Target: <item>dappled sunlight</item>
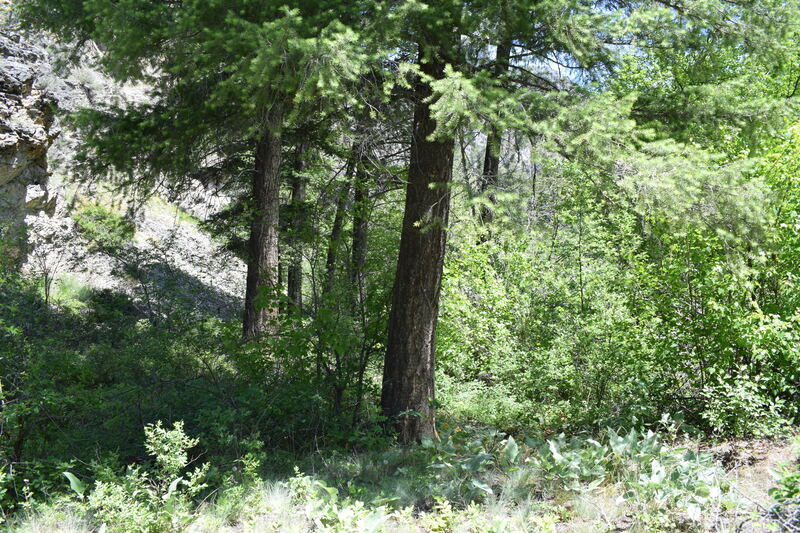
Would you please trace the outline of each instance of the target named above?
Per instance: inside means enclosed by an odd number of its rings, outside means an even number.
[[[351,533],[800,532],[800,126],[800,0],[480,0],[0,0],[0,530],[12,533],[259,533],[267,531]]]

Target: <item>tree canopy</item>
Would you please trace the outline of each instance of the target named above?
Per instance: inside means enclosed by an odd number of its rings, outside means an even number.
[[[120,84],[136,84],[147,96],[140,102],[102,102],[63,117],[80,142],[71,167],[81,182],[123,186],[172,199],[190,191],[202,197],[223,196],[219,207],[193,228],[248,266],[238,316],[219,318],[177,304],[153,274],[159,263],[140,252],[135,218],[103,205],[79,206],[72,217],[88,250],[116,263],[140,288],[124,296],[139,316],[104,292],[81,314],[51,305],[48,281],[42,334],[32,335],[21,311],[37,306],[30,280],[7,269],[6,297],[19,303],[0,308],[0,361],[10,377],[0,382],[13,400],[16,432],[0,435],[0,452],[17,462],[38,454],[60,429],[58,458],[76,457],[82,435],[61,420],[115,420],[121,436],[104,436],[103,449],[120,446],[134,428],[146,428],[147,446],[169,439],[176,450],[193,447],[182,426],[167,430],[155,421],[181,418],[218,456],[245,464],[262,448],[308,452],[324,445],[369,449],[390,442],[430,451],[431,466],[463,475],[451,487],[465,502],[494,493],[486,479],[492,467],[515,469],[523,455],[542,472],[607,454],[580,472],[552,474],[577,491],[595,472],[629,456],[650,458],[637,479],[683,480],[690,468],[662,450],[649,429],[736,438],[781,435],[800,414],[798,400],[798,148],[800,65],[800,8],[795,0],[385,0],[378,1],[160,0],[15,0],[15,15],[27,25],[50,32],[69,64],[97,69]],[[118,392],[152,387],[167,382],[153,401],[139,398],[138,418],[119,416]],[[81,383],[67,393],[45,383],[61,369]],[[56,328],[88,332],[84,341],[58,336]],[[42,352],[54,345],[54,361],[12,355]],[[158,470],[176,477],[187,466],[179,452],[174,470]],[[592,434],[591,441],[570,441],[559,433]],[[106,335],[117,327],[126,344]],[[197,382],[197,406],[187,399]],[[475,440],[457,435],[475,427]],[[683,473],[665,475],[662,463]]]

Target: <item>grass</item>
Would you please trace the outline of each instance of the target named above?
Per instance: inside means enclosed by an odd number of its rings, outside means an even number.
[[[495,460],[507,451],[508,444],[494,448],[495,456],[476,476],[492,488],[491,492],[475,493],[463,492],[464,470],[455,466],[474,457],[456,442],[413,448],[390,448],[380,452],[317,453],[300,462],[309,475],[299,474],[281,479],[225,482],[185,515],[178,516],[168,530],[196,533],[216,532],[243,533],[268,531],[405,532],[593,532],[717,531],[771,531],[775,521],[737,495],[755,487],[766,488],[763,465],[754,464],[726,473],[712,460],[684,461],[686,444],[650,450],[648,438],[640,435],[627,439],[632,449],[606,453],[607,473],[602,483],[596,484],[586,479],[569,489],[563,464],[543,469],[540,448],[521,445],[519,459],[504,464]],[[10,526],[9,532],[95,532],[101,525],[92,522],[90,506],[76,498],[59,499],[27,509]],[[563,449],[565,459],[569,464],[591,462],[587,455],[580,455],[586,442],[576,441]],[[654,480],[653,460],[663,463],[671,480]],[[771,443],[767,454],[785,458],[787,445]],[[136,523],[111,524],[105,531],[136,531]],[[697,479],[708,479],[707,490],[697,490]],[[699,515],[692,511],[695,504],[699,505]],[[457,448],[453,454],[441,450]]]
[[[89,533],[93,531],[89,523],[85,518],[85,514],[82,509],[70,501],[56,501],[44,506],[39,506],[32,510],[25,512],[20,519],[11,523],[9,531],[16,533]]]
[[[90,299],[93,293],[93,289],[87,284],[68,274],[60,275],[54,282],[53,285],[51,298],[55,304],[74,310],[82,309]]]
[[[200,224],[200,220],[177,205],[169,203],[159,196],[155,196],[150,199],[149,206],[156,214],[164,214],[172,218],[173,217],[183,224],[196,227]]]

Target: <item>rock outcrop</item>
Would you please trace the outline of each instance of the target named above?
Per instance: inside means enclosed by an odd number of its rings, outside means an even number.
[[[55,206],[55,199],[50,197],[47,189],[48,173],[47,151],[56,136],[51,130],[54,120],[53,101],[44,90],[37,88],[37,79],[42,73],[36,66],[42,63],[43,57],[37,49],[15,40],[12,36],[0,34],[0,235],[10,246],[4,253],[9,254],[13,260],[21,260],[24,256],[27,241],[25,219],[27,215],[43,211],[52,212]]]
[[[186,213],[202,219],[230,201],[198,186],[176,198],[168,189],[156,191],[171,200],[131,198],[72,164],[80,143],[77,133],[59,124],[63,112],[75,112],[82,108],[136,105],[147,100],[147,88],[140,84],[117,84],[93,66],[100,53],[89,45],[83,52],[81,64],[64,71],[55,68],[59,48],[44,35],[27,35],[11,21],[8,0],[0,0],[0,260],[11,258],[27,275],[59,284],[63,278],[98,291],[107,290],[128,295],[145,314],[167,314],[178,309],[229,318],[238,315],[244,290],[245,266],[241,260],[223,251]],[[81,205],[100,204],[130,215],[137,228],[124,257],[113,257],[92,248],[77,229],[73,214]]]

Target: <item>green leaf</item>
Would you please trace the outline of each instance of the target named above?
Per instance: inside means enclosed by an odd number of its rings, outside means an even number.
[[[178,477],[171,482],[166,493],[162,496],[165,501],[172,497],[172,495],[176,492],[178,485],[182,480],[182,477]]]
[[[473,478],[471,481],[472,486],[488,494],[493,494],[493,491],[490,486],[481,480],[477,478]]]
[[[82,500],[86,489],[86,484],[79,479],[73,474],[70,472],[66,471],[62,473],[67,477],[70,487]]]
[[[480,471],[486,462],[488,460],[492,457],[485,453],[479,453],[474,455],[464,462],[464,466],[468,471],[472,473],[476,473]]]
[[[519,455],[519,447],[514,438],[510,436],[507,441],[501,453],[501,457],[505,460],[510,464],[513,464],[517,459]]]
[[[564,457],[560,453],[557,445],[555,441],[549,440],[548,442],[550,451],[552,455],[556,462],[560,462],[564,461]]]

